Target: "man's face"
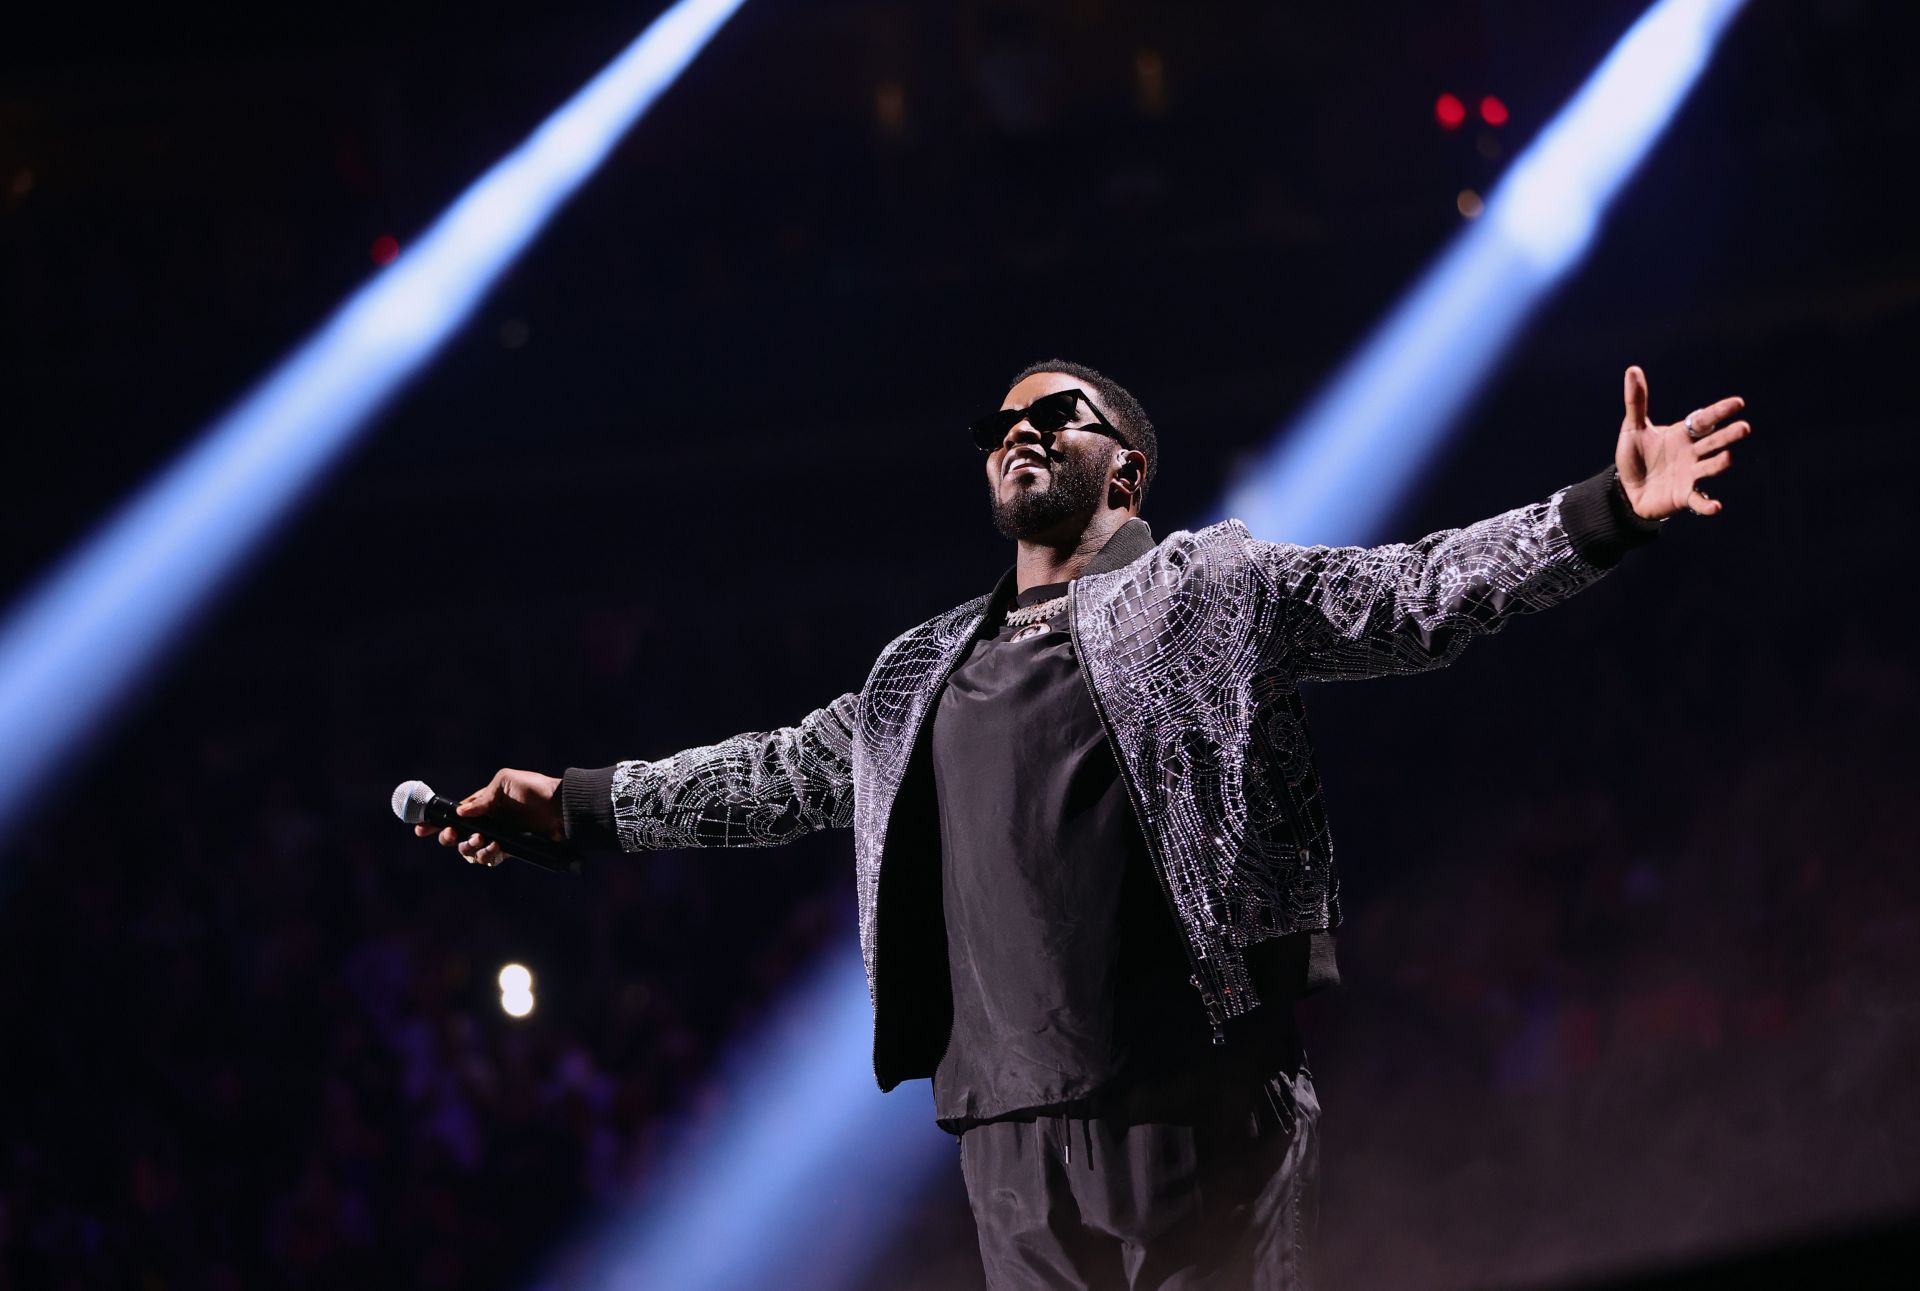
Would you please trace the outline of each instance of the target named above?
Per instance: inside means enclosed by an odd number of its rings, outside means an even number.
[[[1050,444],[1043,448],[1042,437],[1023,420],[1007,432],[1001,446],[987,455],[986,468],[990,504],[994,526],[1003,536],[1017,540],[1072,536],[1081,530],[1104,500],[1120,445],[1108,435],[1072,428],[1100,424],[1083,402],[1073,423],[1050,437]],[[1000,406],[1004,409],[1024,408],[1038,398],[1057,391],[1077,388],[1094,397],[1083,381],[1059,373],[1041,372],[1027,377],[1009,391]]]

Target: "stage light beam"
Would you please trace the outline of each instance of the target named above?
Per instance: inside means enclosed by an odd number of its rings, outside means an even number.
[[[565,1285],[591,1291],[660,1287],[683,1291],[830,1291],[853,1286],[894,1235],[933,1170],[959,1168],[955,1140],[935,1126],[924,1086],[882,1095],[875,1086],[869,1064],[872,1013],[852,927],[782,1002],[771,1025],[739,1042],[723,1065],[714,1092],[722,1112],[708,1127],[684,1131],[678,1147],[669,1152],[644,1194],[611,1220],[584,1249],[563,1254],[538,1286]]]
[[[744,0],[679,0],[521,144],[472,185],[437,222],[374,278],[178,460],[14,607],[0,630],[0,831],[11,825],[85,736],[367,422],[461,325],[494,282]]]
[[[1229,491],[1220,514],[1240,517],[1258,537],[1331,544],[1372,542],[1448,428],[1498,360],[1518,328],[1588,248],[1607,206],[1656,140],[1702,72],[1723,32],[1745,0],[1661,0],[1642,14],[1568,103],[1517,160],[1469,225],[1272,447]],[[1685,205],[1675,204],[1674,219],[1685,219]]]

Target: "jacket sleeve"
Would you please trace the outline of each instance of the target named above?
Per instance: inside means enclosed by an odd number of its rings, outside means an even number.
[[[1277,597],[1278,661],[1302,679],[1327,680],[1368,678],[1433,669],[1452,661],[1476,634],[1497,632],[1514,616],[1552,606],[1598,580],[1628,549],[1654,539],[1661,525],[1634,514],[1612,468],[1536,502],[1458,529],[1441,530],[1414,542],[1370,547],[1306,547],[1247,537],[1252,559],[1267,592]]]
[[[853,815],[852,743],[858,695],[850,691],[791,726],[770,731],[745,733],[711,745],[691,748],[658,761],[625,761],[600,769],[569,768],[563,780],[562,797],[568,841],[586,848],[617,846],[625,852],[676,848],[774,846],[822,828],[851,826]]]

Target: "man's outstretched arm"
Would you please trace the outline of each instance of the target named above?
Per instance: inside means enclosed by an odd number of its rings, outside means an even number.
[[[1420,671],[1450,662],[1475,635],[1499,631],[1512,617],[1557,603],[1597,580],[1631,548],[1652,540],[1663,520],[1683,509],[1708,517],[1723,509],[1700,485],[1730,467],[1730,445],[1752,432],[1744,420],[1716,429],[1745,405],[1739,397],[1721,400],[1670,426],[1656,426],[1648,420],[1645,373],[1633,366],[1625,372],[1625,411],[1612,467],[1541,502],[1412,542],[1371,547],[1308,547],[1249,539],[1253,563],[1279,602],[1274,620],[1283,663],[1303,679],[1351,679]]]
[[[853,813],[852,748],[857,693],[848,692],[789,727],[738,735],[715,744],[688,749],[658,761],[626,761],[598,769],[569,768],[563,778],[507,768],[458,805],[461,815],[492,818],[590,850],[617,848],[630,851],[691,847],[773,846],[820,828],[851,826]],[[442,845],[454,846],[470,861],[495,866],[505,858],[498,844],[449,828],[438,831]],[[437,831],[416,826],[422,837]]]

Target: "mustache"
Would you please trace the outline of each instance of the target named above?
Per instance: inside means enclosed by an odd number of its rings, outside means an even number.
[[[1051,471],[1057,462],[1064,460],[1065,454],[1057,454],[1043,447],[1030,445],[1013,450],[1003,460],[1002,477],[1009,475],[1016,466],[1026,462],[1035,462]]]

